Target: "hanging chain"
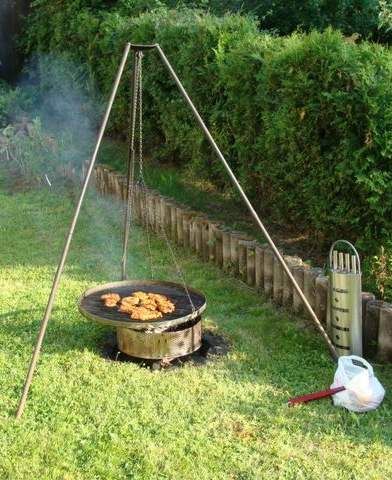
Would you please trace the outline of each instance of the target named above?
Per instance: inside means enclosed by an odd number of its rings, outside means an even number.
[[[143,79],[142,76],[142,63],[143,53],[139,51],[140,55],[139,81],[139,175],[145,185],[143,174],[143,105],[142,84]]]
[[[134,183],[135,155],[135,151],[134,147],[135,141],[135,129],[137,119],[139,124],[138,137],[138,144],[139,176],[138,183],[146,191],[146,184],[144,176],[143,149],[143,105],[142,84],[143,78],[142,73],[142,64],[143,52],[138,51],[136,55],[136,76],[134,102],[133,106],[135,114],[135,118],[132,124],[131,139],[132,171],[132,183]],[[191,296],[187,287],[184,275],[180,265],[176,258],[173,248],[168,238],[164,225],[160,222],[163,237],[166,243],[176,270],[177,275],[181,281],[187,296],[193,312],[196,310],[192,300]],[[153,258],[151,246],[150,233],[150,221],[145,200],[142,204],[142,217],[145,221],[147,245],[150,262],[151,278],[154,278]],[[154,215],[153,221],[155,225],[158,223],[156,218],[155,209],[153,209]],[[132,191],[133,194],[133,186]]]
[[[142,66],[143,52],[139,51],[137,54],[137,83],[138,85],[135,96],[137,105],[139,128],[138,134],[139,138],[139,150],[138,154],[139,164],[139,183],[145,191],[146,185],[143,173],[143,112],[142,79]],[[142,202],[142,216],[145,220],[146,234],[147,246],[149,258],[151,280],[154,276],[153,257],[152,253],[150,235],[150,221],[148,217],[148,212],[146,202]]]
[[[127,236],[129,234],[134,213],[134,192],[135,152],[135,131],[136,121],[137,103],[139,83],[138,82],[139,56],[135,54],[135,61],[134,66],[135,70],[134,77],[134,81],[130,91],[134,91],[132,102],[130,106],[129,121],[128,162],[129,166],[127,185],[127,194],[126,217],[126,221],[124,227],[125,232],[124,247],[122,262],[124,266],[127,255],[126,249],[128,241]],[[123,271],[123,279],[125,275],[125,271]]]

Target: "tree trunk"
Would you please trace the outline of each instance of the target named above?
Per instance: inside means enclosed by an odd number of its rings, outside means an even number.
[[[0,78],[10,81],[14,80],[19,72],[22,62],[22,55],[18,52],[17,47],[18,36],[21,31],[23,18],[28,12],[30,0],[0,0]]]

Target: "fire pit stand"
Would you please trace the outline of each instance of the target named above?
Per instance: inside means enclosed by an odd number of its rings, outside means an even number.
[[[206,309],[206,300],[203,294],[189,287],[185,288],[181,285],[165,281],[126,280],[110,283],[89,289],[82,296],[79,302],[79,309],[83,316],[94,321],[115,327],[117,331],[117,339],[119,350],[130,356],[145,359],[171,359],[190,354],[200,348],[202,336],[201,323],[201,313]],[[162,318],[150,321],[133,320],[128,314],[120,312],[115,308],[106,307],[100,299],[101,295],[108,293],[116,293],[122,296],[128,296],[137,291],[142,291],[163,294],[172,300],[175,305],[175,312],[168,314],[164,314]]]
[[[142,116],[142,88],[141,61],[144,53],[148,51],[156,51],[192,112],[198,124],[212,147],[237,190],[291,282],[294,289],[301,299],[328,347],[335,361],[338,356],[336,349],[323,327],[309,302],[294,277],[257,213],[237,179],[215,141],[159,44],[149,45],[139,45],[127,43],[125,47],[98,135],[94,150],[88,165],[80,195],[78,199],[52,285],[34,349],[17,409],[16,417],[20,418],[23,413],[49,320],[54,306],[55,300],[75,229],[104,134],[130,51],[132,50],[134,59],[131,116],[130,149],[128,163],[127,186],[127,207],[125,221],[122,267],[122,278],[126,277],[126,256],[129,233],[129,226],[132,214],[129,205],[129,200],[132,196],[133,174],[134,170],[129,166],[134,165],[135,153],[135,123],[138,104],[139,106],[139,119],[140,127]],[[116,318],[111,321],[102,322],[116,326],[134,329],[134,324],[122,325],[117,324]],[[83,298],[80,307],[82,313],[86,316],[90,315],[89,311],[83,308]],[[142,137],[139,133],[139,153],[142,153]],[[101,312],[90,313],[95,316],[95,320],[100,321]],[[199,315],[192,311],[193,319]]]

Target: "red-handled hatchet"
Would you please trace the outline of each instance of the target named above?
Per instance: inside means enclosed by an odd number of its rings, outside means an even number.
[[[293,406],[296,404],[305,403],[311,401],[316,400],[334,395],[335,394],[344,390],[345,390],[345,386],[342,386],[334,388],[320,391],[304,395],[295,397],[289,400],[288,402],[288,406]]]

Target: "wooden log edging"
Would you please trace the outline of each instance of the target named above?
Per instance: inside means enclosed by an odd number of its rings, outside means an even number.
[[[194,252],[204,261],[212,263],[255,289],[278,305],[299,314],[304,312],[301,300],[293,288],[281,266],[276,260],[271,249],[258,243],[241,232],[230,230],[220,223],[209,219],[202,212],[196,212],[153,190],[134,185],[135,199],[133,208],[135,222],[146,227],[146,220],[150,229],[159,234],[164,229],[170,241]],[[365,357],[376,358],[380,361],[392,362],[392,304],[375,299],[374,293],[362,292],[363,331],[363,348]],[[286,262],[321,322],[327,326],[329,280],[320,268],[311,268],[298,257],[284,256]],[[97,192],[104,195],[111,195],[123,201],[126,197],[126,182],[125,177],[99,164],[94,171],[93,179]]]

